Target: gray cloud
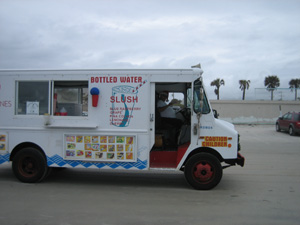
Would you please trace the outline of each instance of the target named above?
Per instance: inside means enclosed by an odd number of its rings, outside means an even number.
[[[139,1],[135,0],[127,1],[94,1],[72,0],[53,1],[47,0],[39,1],[31,0],[27,1],[3,0],[0,3],[0,69],[43,69],[116,68],[187,68],[201,61],[204,72],[205,82],[208,87],[210,97],[215,98],[210,82],[218,77],[224,79],[226,84],[221,90],[221,98],[240,98],[241,94],[238,83],[240,79],[251,79],[251,86],[247,97],[254,98],[254,87],[263,87],[264,76],[275,74],[281,78],[281,87],[288,87],[288,81],[293,78],[299,78],[300,60],[300,31],[298,23],[300,19],[300,2],[291,0],[284,1],[254,0],[249,1],[195,0],[181,1],[177,0],[169,1]]]

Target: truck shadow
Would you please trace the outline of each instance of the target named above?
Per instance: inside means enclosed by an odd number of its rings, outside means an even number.
[[[88,169],[66,168],[56,168],[51,170],[51,171],[48,175],[41,183],[27,184],[26,185],[48,185],[62,186],[60,185],[74,186],[74,185],[90,187],[97,186],[114,188],[114,187],[147,188],[164,188],[179,189],[195,191],[186,181],[183,172],[165,171],[133,171],[111,170]],[[231,179],[230,175],[225,175],[218,186],[214,188],[215,191],[232,190],[239,186],[235,179]],[[14,175],[10,166],[1,167],[0,174],[0,178],[1,182],[10,182],[22,184]]]
[[[119,171],[91,169],[90,170],[82,169],[73,169],[53,169],[47,178],[42,182],[47,183],[68,183],[76,185],[76,184],[81,185],[94,185],[117,186],[146,187],[156,187],[160,188],[164,187],[169,188],[190,188],[190,186],[186,183],[183,172],[163,171]]]

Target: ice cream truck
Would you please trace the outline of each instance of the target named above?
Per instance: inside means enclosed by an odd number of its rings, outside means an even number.
[[[214,110],[212,109],[203,85],[202,70],[199,65],[188,69],[145,69],[87,70],[0,70],[0,164],[11,163],[14,174],[20,181],[30,183],[42,181],[53,167],[141,170],[165,169],[183,171],[187,182],[195,189],[205,190],[214,188],[221,180],[224,168],[235,165],[243,166],[245,159],[240,153],[239,135],[232,124],[218,119]],[[162,112],[165,107],[176,116],[170,119],[177,122],[166,122]]]

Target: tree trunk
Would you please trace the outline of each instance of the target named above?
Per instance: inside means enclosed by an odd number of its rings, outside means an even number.
[[[275,90],[271,90],[271,99],[273,102],[273,91]]]

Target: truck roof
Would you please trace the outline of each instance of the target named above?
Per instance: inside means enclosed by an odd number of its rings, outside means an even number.
[[[191,69],[68,69],[58,70],[59,69],[44,70],[0,70],[0,76],[24,76],[28,77],[43,76],[86,76],[84,77],[91,76],[124,76],[152,76],[151,81],[152,79],[157,80],[166,80],[170,81],[170,79],[174,81],[179,81],[195,79],[201,76],[203,72],[200,68],[193,68]],[[176,76],[176,78],[169,78],[164,78],[164,76]]]
[[[22,73],[35,72],[33,73],[41,72],[45,73],[49,72],[51,73],[62,72],[66,72],[68,73],[73,72],[77,73],[78,72],[92,72],[90,73],[97,72],[134,72],[163,72],[187,72],[198,71],[198,73],[203,70],[197,68],[187,69],[182,69],[178,68],[180,69],[1,69],[0,72],[3,73],[18,73],[16,72]]]

